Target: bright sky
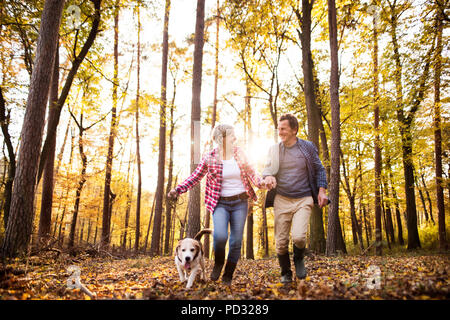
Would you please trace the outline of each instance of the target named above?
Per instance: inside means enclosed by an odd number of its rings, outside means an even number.
[[[141,22],[143,30],[141,34],[142,57],[141,66],[141,91],[160,97],[161,58],[162,22],[164,8],[160,7],[158,18],[150,16],[146,11],[141,9]],[[219,99],[223,94],[233,91],[237,93],[236,97],[229,97],[236,109],[241,110],[244,104],[245,88],[245,83],[240,80],[242,76],[235,66],[235,57],[223,49],[225,33],[221,27],[220,73],[224,74],[226,79],[219,80],[218,97],[219,97],[218,110],[221,122],[235,125],[238,138],[244,139],[243,122],[238,120],[236,111],[226,102]],[[190,117],[192,93],[192,81],[190,77],[187,82],[178,85],[175,104],[177,109],[175,117],[178,121],[175,133],[175,160],[176,170],[180,170],[179,180],[187,177],[190,173],[190,145],[187,140],[190,136]],[[140,117],[142,172],[143,170],[143,188],[153,192],[156,187],[158,151],[148,147],[153,143],[157,143],[159,119],[156,113],[151,119]],[[196,1],[172,0],[169,25],[169,41],[175,41],[180,48],[186,46],[185,39],[195,32],[196,7]],[[214,65],[213,46],[205,42],[204,49],[201,103],[202,111],[213,103],[214,81],[213,71]],[[253,130],[256,134],[255,143],[252,149],[249,153],[249,157],[255,161],[263,161],[262,152],[265,157],[265,150],[257,146],[272,144],[272,139],[264,134],[270,126],[264,126],[258,127],[263,121],[261,113],[256,111],[261,107],[261,101],[254,101],[253,105],[254,111],[252,116]],[[136,30],[137,20],[129,10],[120,15],[120,43],[127,42],[128,51],[131,43],[137,42]],[[129,67],[132,54],[124,54],[118,57],[121,65],[121,81],[126,82],[125,75]],[[136,72],[134,71],[129,83],[130,93],[128,99],[134,99],[136,87]],[[201,144],[202,148],[209,137],[210,129],[209,125],[202,125],[201,130]],[[205,19],[209,18],[216,7],[216,1],[206,1]],[[168,85],[167,100],[171,101],[173,93],[172,80],[168,74]],[[104,101],[110,101],[111,90],[104,90]],[[210,27],[211,41],[215,41],[215,25]],[[192,60],[193,54],[193,44],[187,54]],[[192,61],[186,70],[192,74]],[[136,148],[134,141],[125,147]],[[157,44],[157,51],[151,48],[152,44]],[[160,106],[153,105],[151,110],[157,110]],[[112,64],[108,73],[112,75]],[[104,104],[107,111],[110,104]],[[126,170],[125,163],[121,170]],[[106,80],[105,86],[110,87]],[[129,150],[124,152],[129,155]]]

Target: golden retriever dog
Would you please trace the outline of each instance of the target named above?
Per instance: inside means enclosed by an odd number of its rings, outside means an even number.
[[[213,230],[209,229],[204,229],[197,233],[194,239],[190,238],[186,238],[179,241],[175,253],[175,263],[180,277],[180,281],[183,282],[187,280],[186,288],[191,288],[196,277],[199,272],[201,273],[201,279],[206,280],[205,268],[202,245],[200,241],[201,237],[205,234],[211,234]]]

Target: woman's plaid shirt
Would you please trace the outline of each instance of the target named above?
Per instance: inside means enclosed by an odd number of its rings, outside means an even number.
[[[175,188],[178,194],[181,194],[186,192],[197,184],[207,173],[205,193],[205,203],[208,210],[213,213],[216,206],[219,201],[223,177],[222,175],[223,165],[217,155],[217,147],[210,152],[206,153],[202,158],[201,161],[190,177],[189,177]],[[248,195],[250,199],[255,201],[257,200],[257,196],[250,183],[251,182],[260,189],[262,181],[262,177],[256,173],[252,166],[251,166],[242,150],[238,147],[233,147],[234,157],[240,169],[241,179]]]

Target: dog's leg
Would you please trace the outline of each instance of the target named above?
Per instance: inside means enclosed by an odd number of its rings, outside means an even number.
[[[180,283],[181,282],[187,281],[186,280],[185,272],[178,263],[176,263],[176,265],[179,275],[180,279]]]
[[[189,276],[188,281],[186,287],[187,289],[188,287],[188,289],[192,287],[193,283],[194,282],[198,272],[198,268],[194,268]]]

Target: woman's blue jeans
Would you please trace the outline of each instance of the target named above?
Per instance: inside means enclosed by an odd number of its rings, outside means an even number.
[[[213,238],[213,243],[215,254],[221,251],[225,254],[225,249],[228,238],[228,225],[230,228],[230,236],[229,251],[227,261],[237,263],[240,257],[243,234],[248,208],[248,200],[239,199],[230,201],[224,200],[219,200],[213,214],[214,231]]]

